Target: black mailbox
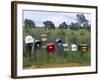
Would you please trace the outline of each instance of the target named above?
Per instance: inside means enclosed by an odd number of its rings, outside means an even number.
[[[34,46],[34,48],[40,48],[41,46],[41,41],[40,40],[36,40]]]

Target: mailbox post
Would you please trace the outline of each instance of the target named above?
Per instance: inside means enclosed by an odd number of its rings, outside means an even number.
[[[72,59],[71,57],[72,62],[76,62],[76,57],[77,59],[76,55],[77,51],[77,46],[74,42],[72,45],[71,43],[71,51],[72,55],[71,53]]]
[[[46,50],[50,55],[55,51],[55,47],[54,43],[48,43],[46,49]]]
[[[55,52],[54,54],[55,50],[55,46],[54,43],[48,43],[46,49],[46,50],[48,54],[47,53],[50,63],[53,59],[55,62]]]
[[[64,51],[64,57],[67,57],[67,53],[69,50],[69,45],[65,43],[66,44],[62,44]]]
[[[88,51],[88,44],[80,44],[79,47],[80,53],[81,51],[80,58],[81,56],[80,61],[80,63],[82,63],[81,58],[83,58],[84,53],[87,51]]]
[[[26,47],[28,50],[29,58],[32,59],[32,58],[34,47],[33,45],[35,40],[31,35],[29,35],[25,37],[25,41]]]
[[[45,34],[41,34],[42,48],[45,49],[46,49],[47,35]]]
[[[71,46],[71,50],[72,52],[76,52],[77,50],[77,45],[76,44],[72,44]]]
[[[63,53],[62,40],[60,38],[56,38],[55,40],[56,50],[56,54],[61,57],[62,55],[63,57]]]

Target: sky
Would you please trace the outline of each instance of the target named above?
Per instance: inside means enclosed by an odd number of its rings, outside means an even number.
[[[44,11],[36,11],[32,10],[34,11],[28,10],[24,10],[23,13],[23,23],[25,19],[30,19],[34,21],[37,27],[38,25],[39,27],[44,26],[43,22],[44,22],[48,20],[48,21],[52,21],[57,28],[59,25],[60,24],[63,22],[67,22],[65,23],[70,24],[72,22],[77,22],[76,17],[77,14],[80,14],[78,13],[73,13],[75,12],[71,13],[73,12],[58,12]],[[90,25],[91,23],[91,14],[87,13],[82,13],[86,16],[85,17],[89,22]]]

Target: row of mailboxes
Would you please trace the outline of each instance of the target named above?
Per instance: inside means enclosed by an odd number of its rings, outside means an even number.
[[[70,50],[74,52],[79,50],[80,51],[84,52],[88,50],[88,45],[86,44],[80,44],[78,45],[74,44],[70,44],[70,45],[66,43],[62,43],[64,42],[60,39],[58,38],[54,41],[56,42],[53,42],[47,43],[44,48],[46,48],[46,51],[49,53],[51,53],[55,51],[57,47],[60,49],[60,47],[63,48],[64,51],[70,51],[68,50],[72,49]],[[35,48],[39,48],[44,46],[43,44],[42,46],[42,40],[37,40],[33,38],[33,37],[29,35],[30,36],[26,36],[25,41],[26,44],[28,44],[32,43],[34,47]],[[43,42],[47,40],[46,37],[43,41]]]
[[[62,47],[64,51],[70,51],[70,50],[74,52],[79,50],[80,51],[84,52],[88,50],[88,45],[86,44],[78,44],[80,45],[72,44],[71,45],[65,44],[61,44],[60,48],[61,47]],[[54,43],[48,43],[47,45],[47,49],[50,49],[50,50],[47,51],[50,52],[51,49],[51,51],[52,53],[55,49],[56,51],[56,47]]]
[[[77,45],[75,44],[71,44],[70,48],[71,46],[71,51],[78,51],[76,50],[80,49],[78,50],[83,52],[88,50],[88,44],[81,44]],[[69,51],[69,44],[64,43],[66,44],[62,44],[62,40],[60,39],[56,39],[56,42],[58,46],[62,46],[64,49],[64,51]]]

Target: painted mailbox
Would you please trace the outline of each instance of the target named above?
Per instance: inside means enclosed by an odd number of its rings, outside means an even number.
[[[72,52],[77,51],[77,45],[76,44],[72,44],[71,47],[71,51],[74,51]]]
[[[88,44],[80,44],[79,46],[79,50],[83,52],[87,51],[88,49]]]

